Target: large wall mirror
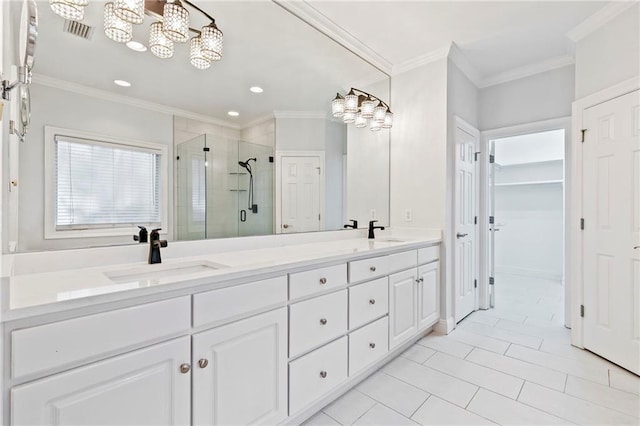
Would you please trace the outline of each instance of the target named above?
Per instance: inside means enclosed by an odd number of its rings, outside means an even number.
[[[203,71],[189,64],[189,44],[176,44],[173,57],[163,60],[146,51],[140,52],[106,38],[103,27],[104,2],[90,1],[80,27],[53,13],[48,2],[38,1],[39,30],[31,93],[31,124],[25,141],[19,144],[19,198],[5,207],[18,213],[5,215],[15,222],[3,226],[16,229],[18,251],[57,249],[131,243],[137,226],[162,227],[169,241],[344,229],[350,219],[358,220],[362,228],[373,218],[389,225],[389,129],[376,132],[345,124],[331,115],[330,100],[354,86],[389,102],[390,77],[290,13],[277,3],[266,1],[201,1],[197,5],[211,15],[224,33],[224,57]],[[21,1],[10,2],[5,38],[11,40],[20,16]],[[148,46],[152,16],[146,16],[143,24],[134,26],[132,39]],[[198,28],[209,23],[193,12],[191,27]],[[255,86],[263,90],[259,93],[249,90]]]

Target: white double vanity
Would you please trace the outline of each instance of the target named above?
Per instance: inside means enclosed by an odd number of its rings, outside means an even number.
[[[428,331],[439,321],[440,269],[440,232],[417,232],[400,237],[390,234],[369,241],[362,231],[341,231],[324,235],[255,237],[234,241],[235,249],[211,249],[217,242],[176,243],[161,265],[146,265],[141,262],[116,264],[89,258],[116,252],[119,248],[92,249],[93,254],[77,255],[89,267],[64,269],[59,265],[46,272],[27,267],[28,273],[20,273],[19,262],[54,262],[66,253],[22,254],[6,263],[2,287],[3,365],[3,423],[13,425],[222,425],[300,423],[390,360]],[[140,254],[144,247],[121,248]],[[181,244],[186,249],[178,256]]]

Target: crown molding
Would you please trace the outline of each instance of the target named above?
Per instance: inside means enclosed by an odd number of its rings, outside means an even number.
[[[328,119],[328,116],[327,112],[321,111],[274,111],[273,116],[277,119]]]
[[[265,115],[264,115],[244,124],[241,129],[241,130],[245,130],[249,128],[266,122],[275,119],[275,117],[274,113],[269,113]]]
[[[552,58],[539,62],[516,68],[499,73],[493,76],[488,77],[481,80],[477,86],[481,89],[519,79],[575,64],[574,58],[569,55],[563,55],[558,57]]]
[[[638,1],[614,1],[609,3],[599,10],[587,18],[575,27],[566,33],[566,36],[575,43],[584,38],[607,23],[620,14],[630,8],[638,4]]]
[[[392,71],[392,75],[394,76],[411,70],[447,57],[449,54],[451,46],[447,45],[436,50],[418,56],[402,62],[398,64],[393,66]]]
[[[452,41],[448,55],[448,56],[452,61],[473,84],[477,87],[480,85],[482,78],[476,69],[466,57],[454,41],[453,43]]]
[[[391,75],[393,67],[392,63],[365,44],[360,40],[345,30],[304,0],[272,0],[277,4],[300,19],[327,36],[385,73]]]
[[[238,130],[242,129],[237,123],[232,123],[210,117],[197,113],[177,108],[114,93],[51,77],[45,75],[33,73],[32,82],[37,84],[71,92],[104,100],[127,105],[169,115],[174,115]]]

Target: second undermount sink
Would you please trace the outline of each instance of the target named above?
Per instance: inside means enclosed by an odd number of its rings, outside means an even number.
[[[158,280],[164,278],[176,278],[183,276],[205,272],[211,272],[227,267],[213,262],[203,261],[193,261],[184,263],[172,264],[150,265],[123,270],[105,272],[105,276],[115,283],[126,283],[140,281]]]

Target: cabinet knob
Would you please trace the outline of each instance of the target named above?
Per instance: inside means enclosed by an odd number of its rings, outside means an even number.
[[[184,363],[180,365],[180,372],[184,374],[189,373],[190,369],[191,371],[191,367],[189,364],[185,363]]]
[[[327,377],[327,372],[325,371],[321,371],[320,373],[320,377],[323,378],[323,379]]]
[[[368,269],[370,269],[370,271],[374,272],[376,271],[376,267],[374,266],[372,266]]]
[[[322,325],[326,325],[327,323],[327,319],[323,318],[321,320],[320,318],[320,322]]]
[[[200,368],[206,368],[208,365],[208,360],[203,358],[198,361],[198,364]]]
[[[372,306],[373,305],[376,303],[375,299],[370,299],[369,302]]]
[[[376,344],[372,342],[372,343],[369,344],[369,347],[372,349],[374,349],[376,345]]]
[[[320,278],[319,283],[323,285],[326,284],[327,280],[325,277],[321,277],[323,278]]]

